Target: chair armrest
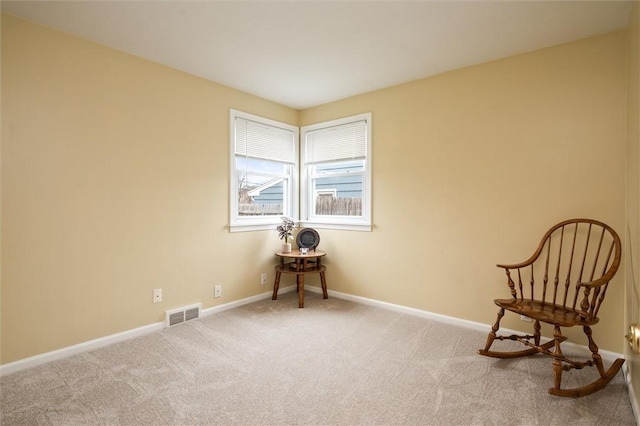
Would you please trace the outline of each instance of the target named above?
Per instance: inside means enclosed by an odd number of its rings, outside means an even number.
[[[516,264],[497,264],[496,266],[499,268],[501,268],[506,270],[522,268],[523,267],[531,265],[529,264],[531,263],[527,261],[525,262],[524,262]]]
[[[517,269],[529,266],[535,262],[538,258],[541,252],[542,244],[541,244],[533,255],[528,259],[522,262],[514,264],[497,264],[496,266],[500,268],[502,268],[506,270],[513,269]]]
[[[613,277],[614,273],[610,273],[612,274],[607,274],[603,276],[598,279],[588,282],[582,282],[578,284],[582,287],[586,287],[595,288],[603,285],[608,283]]]
[[[529,266],[535,262],[539,256],[540,252],[536,252],[535,254],[525,261],[519,263],[513,264],[497,264],[496,266],[500,268],[507,269],[517,269]]]

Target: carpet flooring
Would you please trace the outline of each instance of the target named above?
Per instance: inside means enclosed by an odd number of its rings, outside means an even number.
[[[1,425],[409,425],[635,425],[624,377],[620,372],[605,389],[587,397],[572,399],[553,397],[546,392],[552,384],[551,360],[539,356],[509,360],[490,359],[476,354],[487,334],[406,314],[334,298],[323,300],[319,294],[307,291],[304,309],[298,309],[296,293],[282,294],[277,301],[264,300],[0,378],[1,405],[0,421]],[[591,371],[565,373],[567,384],[574,385],[592,380]]]

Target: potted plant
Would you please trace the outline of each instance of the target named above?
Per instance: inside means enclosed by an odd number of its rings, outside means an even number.
[[[288,239],[292,239],[293,230],[295,223],[291,218],[284,216],[286,217],[282,217],[282,224],[277,226],[276,228],[279,234],[279,238],[283,240],[284,242],[282,246],[282,252],[286,253],[291,252],[291,244]]]

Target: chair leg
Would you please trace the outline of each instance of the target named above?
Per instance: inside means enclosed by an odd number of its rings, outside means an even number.
[[[592,360],[593,364],[599,370],[600,378],[582,387],[570,389],[561,389],[560,385],[562,369],[562,361],[557,358],[553,361],[555,383],[553,388],[549,389],[549,393],[557,396],[568,397],[582,397],[593,393],[605,387],[615,376],[621,368],[625,360],[621,358],[618,359],[605,371],[602,359],[598,352],[598,347],[593,339],[590,326],[584,326],[583,329],[589,341],[589,348],[592,353]],[[559,348],[559,344],[567,338],[561,336],[558,326],[556,326],[557,332],[554,328],[554,339],[557,343],[553,355],[563,357],[561,350]],[[583,367],[573,367],[577,369]],[[582,364],[584,366],[591,364]]]
[[[596,366],[601,377],[604,377],[606,373],[605,372],[601,356],[598,352],[599,349],[592,337],[592,329],[588,326],[584,326],[583,330],[588,339],[588,347],[592,353],[592,357],[593,361]]]
[[[505,309],[504,308],[500,308],[499,313],[498,311],[497,319],[487,337],[486,343],[484,349],[484,351],[489,351],[489,350],[497,336],[496,334],[499,329],[500,325],[500,322],[505,313]]]
[[[554,381],[554,389],[561,389],[561,381],[563,368],[563,364],[560,359],[563,355],[561,348],[561,343],[567,338],[562,335],[560,327],[556,325],[554,328],[554,349],[553,353],[554,359],[553,363]]]
[[[505,308],[500,308],[498,312],[496,321],[492,327],[487,337],[484,349],[478,350],[478,353],[485,356],[501,358],[508,358],[516,356],[520,356],[512,353],[508,353],[491,351],[490,349],[493,343],[497,337],[497,332],[500,327],[500,322],[503,317],[505,313]]]
[[[536,346],[540,346],[541,330],[541,326],[539,321],[537,319],[534,324],[534,342]]]
[[[530,348],[518,351],[506,351],[508,352],[491,351],[490,348],[495,340],[498,339],[503,340],[503,337],[498,337],[497,332],[500,326],[500,322],[505,313],[505,309],[501,308],[498,313],[497,319],[490,332],[487,337],[486,343],[484,348],[477,351],[481,355],[497,358],[514,358],[534,355],[539,353],[548,351],[554,344],[553,340],[541,345],[540,344],[540,325],[537,320],[534,326],[534,338],[537,347],[530,347]],[[515,336],[505,337],[505,339],[516,340]]]

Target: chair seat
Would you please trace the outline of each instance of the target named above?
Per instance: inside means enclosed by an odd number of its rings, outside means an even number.
[[[598,318],[585,318],[581,317],[579,311],[575,310],[551,303],[534,300],[495,299],[494,303],[498,306],[514,313],[526,316],[526,317],[543,322],[564,327],[570,327],[576,325],[585,326],[592,325],[598,322]]]

